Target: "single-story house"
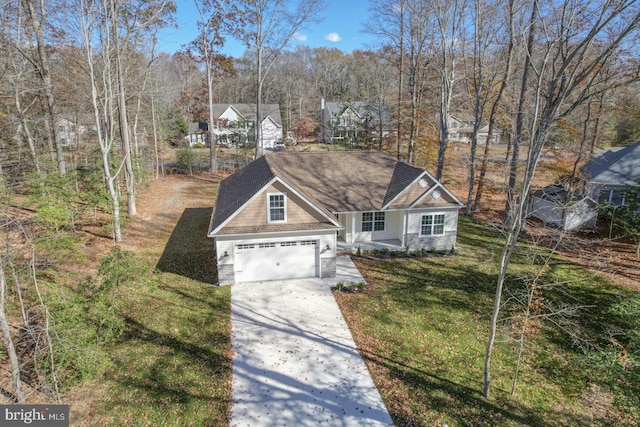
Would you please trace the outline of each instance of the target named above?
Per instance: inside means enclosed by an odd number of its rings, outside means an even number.
[[[626,204],[620,192],[628,185],[632,186],[637,185],[640,178],[640,141],[625,147],[609,150],[598,156],[581,168],[583,179],[582,185],[584,189],[584,193],[600,203],[608,203],[616,206],[620,206]]]
[[[530,193],[527,208],[527,216],[537,218],[548,224],[552,225],[566,231],[587,227],[595,227],[598,213],[597,208],[597,203],[589,197],[576,194],[570,194],[565,188],[554,185],[550,185],[542,189]]]
[[[294,152],[269,154],[259,158],[221,182],[210,222],[208,236],[214,238],[219,284],[306,277],[335,277],[337,248],[340,243],[353,251],[362,243],[392,242],[399,248],[449,250],[456,246],[458,210],[464,205],[449,190],[426,171],[397,160],[384,152],[329,152],[315,153]]]

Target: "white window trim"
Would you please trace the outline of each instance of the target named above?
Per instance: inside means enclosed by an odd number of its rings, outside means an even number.
[[[267,221],[269,224],[274,223],[287,223],[287,198],[286,193],[282,192],[276,193],[267,193]],[[271,220],[271,196],[279,196],[279,195],[283,196],[284,206],[283,205],[284,213],[284,220]]]
[[[361,232],[367,233],[384,232],[387,228],[386,224],[387,222],[387,218],[386,211],[368,211],[366,212],[362,212],[360,220],[360,228]],[[376,214],[381,212],[384,216],[384,221],[376,220]],[[364,230],[364,222],[371,222],[371,230]],[[364,221],[364,214],[369,214],[373,215],[371,221]],[[376,223],[380,223],[381,221],[383,224],[383,230],[376,230],[375,227]]]
[[[435,212],[431,213],[424,213],[420,215],[419,226],[419,237],[437,237],[444,236],[446,233],[445,227],[446,223],[446,213],[442,212]],[[437,215],[443,215],[443,229],[441,234],[423,234],[423,226],[422,221],[425,216],[431,216],[435,219]],[[436,223],[432,223],[431,227],[432,231]]]

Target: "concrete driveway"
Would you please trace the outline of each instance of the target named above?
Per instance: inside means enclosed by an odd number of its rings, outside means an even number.
[[[393,424],[367,369],[356,349],[354,341],[329,288],[341,279],[341,270],[346,283],[358,278],[353,272],[351,259],[339,261],[338,277],[330,280],[306,279],[238,284],[232,285],[232,312],[233,380],[231,426],[389,426]]]

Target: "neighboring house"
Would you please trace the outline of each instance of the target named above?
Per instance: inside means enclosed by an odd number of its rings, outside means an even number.
[[[255,143],[256,104],[213,104],[214,125],[211,130],[221,145],[225,146],[236,145],[242,143]],[[283,141],[283,128],[279,105],[277,104],[266,104],[261,106],[261,140],[259,144],[262,149],[272,149],[277,141]]]
[[[388,136],[391,131],[392,123],[392,116],[388,109],[371,103],[357,102],[326,102],[322,98],[321,103],[321,141],[326,143],[341,142],[353,142],[359,140],[365,140],[371,142],[379,141],[380,128],[382,127],[382,138]]]
[[[626,204],[620,190],[624,190],[626,185],[637,185],[640,178],[640,141],[622,148],[609,150],[594,159],[582,167],[581,171],[583,178],[582,184],[584,189],[584,193],[600,203],[609,203],[616,206],[620,206]]]
[[[55,120],[57,138],[62,147],[69,148],[77,147],[91,130],[95,130],[95,126],[82,124],[64,117],[61,117]]]
[[[460,142],[470,143],[472,139],[473,131],[475,120],[474,116],[466,113],[450,113],[448,118],[449,140]],[[489,126],[487,125],[482,125],[478,131],[478,143],[487,143]],[[492,138],[490,142],[492,144],[498,144],[500,141],[500,136],[501,130],[495,127],[494,126]]]
[[[209,146],[208,139],[208,124],[204,122],[194,122],[189,124],[189,128],[187,136],[185,138],[188,142],[190,147],[194,147],[200,145],[205,146]]]
[[[292,152],[262,156],[221,182],[212,215],[208,236],[215,239],[219,284],[306,277],[335,277],[337,245],[346,245],[352,252],[360,245],[382,242],[393,243],[396,248],[449,250],[456,246],[458,213],[463,204],[428,172],[398,161],[383,152],[334,152],[314,153]]]
[[[535,217],[546,223],[567,231],[585,227],[595,227],[597,219],[597,203],[589,197],[582,196],[577,194],[570,194],[565,188],[553,185],[550,185],[542,189],[533,192],[529,195],[527,207],[527,216]]]

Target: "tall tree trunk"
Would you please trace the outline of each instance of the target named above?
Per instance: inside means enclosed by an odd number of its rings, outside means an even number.
[[[55,148],[55,153],[58,171],[63,177],[66,173],[66,167],[62,147],[57,136],[56,121],[56,108],[55,97],[53,91],[53,86],[44,37],[43,28],[46,18],[44,0],[40,0],[38,5],[40,14],[40,19],[38,19],[35,9],[33,0],[22,0],[28,11],[29,15],[36,38],[39,61],[39,70],[43,85],[43,89],[46,102],[48,119],[50,122],[50,126],[48,134],[52,144]]]
[[[414,48],[413,46],[410,55],[410,71],[409,80],[410,104],[410,124],[408,145],[407,160],[409,164],[413,163],[414,148],[416,136],[417,120],[417,113],[418,109],[417,100],[417,72],[418,66],[416,52],[414,52]]]
[[[125,171],[125,180],[127,192],[127,204],[129,217],[137,216],[135,178],[132,160],[132,154],[129,131],[126,102],[125,78],[122,63],[122,55],[118,30],[117,10],[116,5],[117,0],[110,0],[110,7],[113,43],[115,48],[114,53],[115,58],[116,78],[118,89],[118,97],[117,101],[118,105],[119,127],[122,143]]]
[[[213,173],[217,172],[216,145],[216,138],[213,131],[214,129],[214,120],[215,120],[213,108],[214,103],[213,90],[213,72],[211,62],[210,64],[211,59],[207,53],[206,58],[208,97],[209,114],[208,135],[210,150],[210,159],[209,172]]]
[[[16,111],[18,114],[23,132],[25,136],[36,171],[40,172],[40,167],[37,153],[34,140],[27,122],[26,118],[25,113],[22,108],[20,97],[16,86],[14,84],[14,100]]]
[[[478,210],[484,190],[490,150],[491,142],[493,138],[497,112],[511,75],[514,52],[514,0],[509,0],[509,37],[507,53],[507,62],[502,77],[499,91],[492,105],[489,116],[487,140],[484,150],[480,171],[475,199],[473,203],[473,211]]]
[[[160,160],[158,139],[157,130],[157,123],[155,107],[155,103],[154,90],[151,93],[151,109],[152,127],[154,146],[154,175],[155,179],[159,179],[160,173]]]
[[[405,4],[404,0],[400,0],[400,37],[399,39],[400,43],[399,50],[400,48],[399,57],[399,71],[397,103],[397,160],[400,160],[401,156],[401,129],[402,105],[403,83],[404,48],[404,8]]]
[[[529,33],[526,48],[526,55],[522,78],[520,94],[516,119],[516,128],[513,143],[513,148],[507,192],[507,199],[505,207],[505,217],[508,218],[509,213],[512,209],[518,170],[519,152],[520,144],[523,136],[524,118],[524,112],[529,73],[531,64],[531,56],[535,40],[536,24],[538,12],[538,0],[533,0],[533,5],[529,23]]]
[[[262,142],[261,115],[262,92],[263,80],[262,76],[263,58],[263,53],[261,48],[259,48],[257,54],[257,77],[256,86],[257,90],[256,103],[256,109],[255,132],[256,139],[255,143],[254,160],[261,156],[263,151]]]
[[[6,279],[2,262],[0,258],[0,328],[2,332],[3,343],[7,353],[11,370],[11,376],[14,388],[16,403],[21,404],[25,404],[25,398],[22,386],[20,367],[20,364],[10,331],[8,321],[6,315],[5,300],[6,302]]]
[[[574,191],[574,180],[575,180],[579,163],[582,161],[584,150],[588,137],[588,126],[590,121],[591,115],[592,104],[591,99],[587,105],[587,112],[586,116],[583,121],[582,137],[581,137],[578,155],[577,155],[573,165],[571,174],[569,178],[568,189],[568,200],[571,200],[571,196]]]

